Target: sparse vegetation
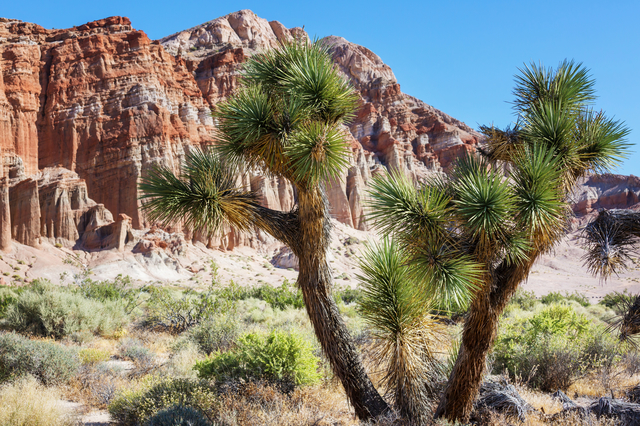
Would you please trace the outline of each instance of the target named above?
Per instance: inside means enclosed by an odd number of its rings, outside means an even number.
[[[57,287],[45,280],[36,280],[27,287],[22,288],[9,298],[10,302],[5,302],[3,326],[9,329],[24,333],[32,333],[39,336],[61,338],[75,332],[84,331],[89,331],[96,334],[107,335],[114,333],[126,323],[127,319],[122,303],[116,301],[108,301],[102,302],[84,297],[65,288]]]
[[[212,386],[206,381],[199,380],[166,378],[162,379],[152,376],[148,376],[137,383],[132,388],[123,390],[109,405],[109,412],[116,423],[121,426],[137,426],[143,424],[163,409],[170,408],[176,405],[190,405],[210,413],[216,409],[217,394]]]
[[[0,334],[0,383],[13,379],[30,375],[36,378],[45,385],[55,385],[65,383],[79,370],[80,360],[76,349],[63,346],[50,341],[35,341],[15,333]]]
[[[0,424],[4,426],[73,426],[77,424],[76,419],[61,406],[60,402],[61,392],[54,388],[44,386],[32,377],[23,378],[0,386]]]

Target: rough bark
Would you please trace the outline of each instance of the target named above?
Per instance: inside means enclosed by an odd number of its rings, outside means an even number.
[[[331,293],[333,279],[331,269],[327,259],[330,241],[331,223],[329,219],[328,203],[323,189],[318,188],[310,191],[298,190],[298,210],[290,213],[275,212],[263,207],[257,211],[261,218],[255,221],[257,225],[290,247],[299,260],[299,270],[298,283],[302,292],[307,312],[324,353],[330,361],[333,371],[340,380],[357,416],[363,420],[380,416],[390,409],[373,385],[365,371],[362,362]]]
[[[494,280],[488,283],[487,288],[481,290],[474,299],[469,309],[463,330],[462,339],[457,360],[435,414],[435,418],[445,418],[452,421],[468,422],[473,408],[473,403],[479,391],[486,368],[486,358],[494,343],[497,334],[499,319],[507,304],[515,292],[519,284],[527,277],[533,261],[523,265],[512,265],[508,266],[503,263],[494,273]],[[534,260],[537,255],[531,256]]]

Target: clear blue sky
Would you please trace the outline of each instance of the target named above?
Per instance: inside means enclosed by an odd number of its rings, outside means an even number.
[[[288,27],[303,26],[311,36],[338,35],[372,50],[391,66],[404,92],[417,97],[474,127],[493,123],[500,128],[510,124],[513,119],[510,105],[513,76],[524,63],[541,61],[548,66],[555,66],[565,58],[583,62],[593,73],[599,98],[594,106],[626,122],[632,131],[628,140],[634,145],[632,154],[617,173],[640,175],[640,26],[640,0],[620,0],[615,2],[549,0],[527,1],[378,1],[356,2],[327,0],[314,2],[292,1],[154,1],[56,1],[24,0],[7,2],[0,8],[0,16],[38,23],[46,28],[65,28],[113,15],[129,16],[135,29],[144,30],[151,38],[156,39],[241,9],[250,9],[267,20],[278,20]]]

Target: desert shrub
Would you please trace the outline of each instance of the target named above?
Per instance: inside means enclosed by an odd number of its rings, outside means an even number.
[[[519,288],[514,295],[510,301],[510,305],[515,306],[523,310],[527,311],[532,310],[538,301],[536,297],[534,292],[524,290]]]
[[[618,315],[623,315],[625,312],[627,307],[631,305],[635,296],[629,293],[627,288],[622,292],[614,292],[606,294],[603,298],[599,303],[601,305],[613,310]]]
[[[110,365],[103,363],[97,364],[86,364],[81,367],[72,384],[81,392],[83,399],[91,405],[102,409],[106,408],[116,395],[117,391],[124,382],[121,372],[117,369],[113,369]]]
[[[75,289],[76,293],[80,294],[86,298],[97,300],[101,302],[118,302],[122,303],[126,313],[130,314],[139,304],[140,295],[143,289],[132,288],[129,276],[124,277],[120,274],[114,280],[94,281],[87,277],[80,281]]]
[[[319,358],[314,355],[312,344],[297,334],[278,331],[273,331],[267,335],[256,333],[243,334],[238,340],[236,348],[227,352],[217,352],[207,359],[196,363],[195,368],[201,378],[214,378],[218,381],[223,381],[231,379],[263,379],[273,381],[290,381],[298,385],[316,383],[320,378],[318,371]]]
[[[224,315],[234,310],[236,305],[234,301],[218,296],[216,289],[212,286],[205,292],[186,291],[180,296],[176,296],[166,289],[154,287],[149,289],[150,297],[147,303],[147,317],[146,324],[154,328],[159,328],[170,332],[181,333],[192,327],[217,316]]]
[[[145,425],[146,426],[211,426],[211,424],[202,413],[191,407],[177,405],[175,406],[161,410],[149,419]]]
[[[127,317],[121,304],[113,301],[103,302],[86,298],[62,288],[56,287],[45,280],[35,280],[33,284],[19,293],[11,303],[6,307],[4,322],[5,327],[15,331],[43,336],[51,336],[57,338],[61,338],[74,332],[85,331],[107,335],[114,332],[125,324]]]
[[[0,382],[27,375],[32,375],[46,385],[65,383],[77,372],[80,365],[80,360],[75,349],[66,347],[53,342],[41,341],[34,341],[14,333],[0,334]]]
[[[283,310],[289,307],[297,309],[304,307],[304,303],[300,289],[291,284],[286,278],[279,287],[274,287],[267,284],[264,284],[255,288],[255,293],[253,297],[263,300],[268,303],[273,307]]]
[[[105,361],[109,359],[110,355],[108,351],[95,348],[82,348],[78,353],[80,359],[83,365],[90,364],[95,364],[99,362]]]
[[[149,373],[157,367],[156,356],[150,349],[144,346],[140,340],[131,338],[125,338],[120,341],[119,352],[122,357],[131,360],[136,368],[135,374],[141,375]]]
[[[360,289],[356,289],[346,286],[341,286],[335,283],[333,290],[333,296],[337,303],[341,302],[347,304],[356,303],[362,299],[362,292]]]
[[[207,410],[215,408],[216,392],[207,381],[186,379],[162,379],[149,376],[133,388],[122,390],[109,405],[108,409],[113,421],[122,426],[138,426],[143,424],[162,409],[171,407],[176,405],[198,407],[198,409]]]
[[[494,372],[499,373],[506,371],[513,377],[517,377],[528,382],[533,387],[548,391],[554,391],[558,389],[566,389],[579,377],[589,371],[611,367],[619,355],[613,337],[606,333],[603,325],[583,314],[578,314],[572,305],[552,304],[529,316],[508,319],[503,324],[494,349]]]
[[[552,292],[540,298],[540,300],[543,304],[550,305],[573,300],[582,306],[587,307],[591,305],[587,297],[577,292],[571,293],[573,294],[566,293],[563,295],[559,292]]]
[[[32,377],[26,377],[14,382],[6,384],[0,388],[0,425],[7,426],[73,426],[77,424],[73,418],[66,413],[64,408],[60,403],[60,393],[55,389],[45,387]]]
[[[232,315],[224,315],[212,318],[195,327],[190,330],[190,337],[198,346],[201,351],[208,354],[218,351],[224,351],[230,349],[235,343],[240,333],[240,324],[236,316]]]
[[[164,365],[163,369],[170,377],[196,378],[197,374],[193,367],[197,361],[202,360],[205,356],[199,349],[197,344],[190,339],[182,339],[182,341],[176,343],[172,349],[172,353],[168,360]]]
[[[216,294],[223,299],[238,301],[253,298],[262,300],[270,304],[273,308],[277,308],[283,310],[289,307],[297,309],[301,308],[305,305],[300,290],[285,279],[280,286],[275,287],[265,283],[260,285],[243,287],[239,286],[232,281],[229,285],[222,289],[217,290]]]
[[[11,288],[4,286],[0,286],[0,318],[3,318],[8,307],[16,302],[17,297],[17,293]]]

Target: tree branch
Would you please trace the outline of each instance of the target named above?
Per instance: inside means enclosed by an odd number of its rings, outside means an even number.
[[[301,251],[300,225],[299,213],[297,209],[288,212],[284,212],[257,205],[254,212],[254,225],[266,232],[289,247],[296,255]]]

